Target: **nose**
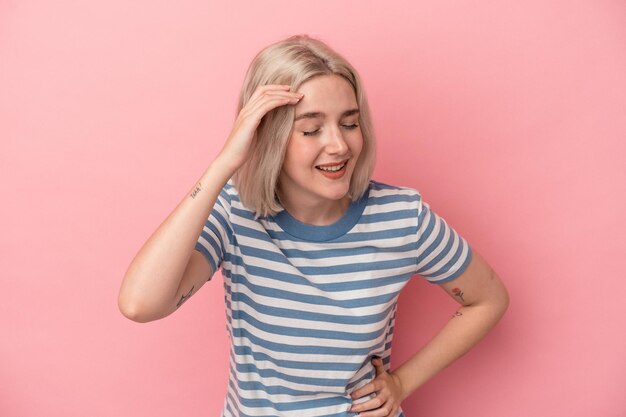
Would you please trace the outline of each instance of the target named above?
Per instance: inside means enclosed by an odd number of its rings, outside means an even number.
[[[339,127],[335,127],[329,131],[328,135],[327,142],[325,146],[327,153],[331,154],[335,154],[342,155],[348,153],[348,146]]]

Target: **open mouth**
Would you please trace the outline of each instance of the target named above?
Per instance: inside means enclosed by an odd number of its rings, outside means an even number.
[[[341,163],[334,165],[332,165],[328,164],[315,166],[315,168],[324,172],[330,172],[330,173],[339,171],[343,169],[347,164],[349,160],[346,160]]]

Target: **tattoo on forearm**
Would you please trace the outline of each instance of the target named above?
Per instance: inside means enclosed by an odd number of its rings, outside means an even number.
[[[198,183],[194,189],[191,193],[191,198],[195,198],[195,197],[201,190],[201,182],[198,182]]]
[[[454,295],[455,296],[460,298],[461,302],[464,302],[463,293],[460,288],[455,288],[451,290]]]
[[[181,306],[191,295],[194,289],[194,286],[192,286],[192,287],[187,294],[181,296],[181,298],[176,305],[177,308]]]
[[[452,315],[452,318],[458,317],[464,315],[461,312],[457,311]]]

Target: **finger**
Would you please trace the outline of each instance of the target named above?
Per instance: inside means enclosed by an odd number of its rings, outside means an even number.
[[[300,101],[300,97],[292,97],[274,96],[266,99],[255,104],[250,110],[250,115],[259,120],[266,114],[270,111],[278,107],[289,104],[296,104]]]
[[[270,91],[289,91],[291,87],[291,86],[287,85],[267,84],[269,85],[264,85],[257,87],[251,96],[249,100],[249,101],[260,96],[265,92]]]
[[[282,93],[291,94],[296,93],[296,91],[292,91],[290,87],[288,86],[283,86],[273,87],[272,85],[272,88],[264,88],[256,90],[250,98],[250,100],[274,93]]]
[[[249,104],[242,109],[237,117],[233,131],[233,133],[240,130],[245,133],[246,136],[253,134],[264,116],[273,109],[280,106],[289,104],[294,105],[298,103],[299,99],[298,97],[294,98],[280,97],[276,96],[264,100],[253,105]]]
[[[247,115],[253,114],[260,118],[268,111],[278,106],[291,103],[294,104],[298,103],[303,96],[302,94],[289,92],[267,92],[251,101],[242,109],[244,115],[249,114]],[[260,110],[263,114],[258,114]]]
[[[247,106],[253,106],[260,102],[277,96],[282,97],[298,97],[302,98],[303,94],[295,92],[283,90],[269,90],[261,92],[258,96],[253,97],[248,101]]]
[[[371,409],[367,409],[361,410],[358,409],[354,410],[350,410],[350,412],[356,412],[358,417],[395,417],[397,413],[398,407],[394,407],[390,402],[385,402],[382,406]]]
[[[254,106],[267,101],[275,99],[280,99],[284,98],[290,100],[294,100],[299,101],[304,95],[300,93],[288,92],[275,92],[271,91],[273,92],[268,92],[263,95],[257,99],[253,105]]]
[[[349,411],[352,412],[360,412],[377,409],[381,407],[385,404],[386,400],[385,396],[380,395],[376,395],[375,397],[371,399],[361,403],[353,405],[352,406]]]
[[[376,357],[372,359],[372,364],[374,365],[376,373],[376,376],[378,376],[383,373],[385,372],[383,361],[381,358]]]
[[[382,406],[374,409],[362,411],[357,411],[357,417],[395,417],[397,413],[398,408],[394,407],[393,408],[390,404],[386,404]]]
[[[396,413],[394,409],[390,407],[385,406],[380,408],[379,408],[362,412],[360,412],[356,415],[359,417],[395,417]]]
[[[377,380],[374,380],[356,390],[351,393],[351,398],[354,400],[365,396],[366,395],[376,392],[381,388]]]

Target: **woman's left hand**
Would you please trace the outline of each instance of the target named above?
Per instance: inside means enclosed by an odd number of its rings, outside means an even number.
[[[373,358],[372,361],[376,371],[376,376],[374,380],[356,390],[351,394],[351,398],[354,400],[375,392],[375,397],[369,400],[351,407],[349,411],[354,413],[358,412],[360,417],[395,417],[403,398],[401,382],[398,376],[392,373],[386,372],[381,358]]]

